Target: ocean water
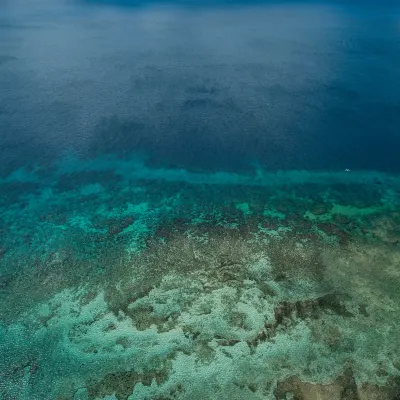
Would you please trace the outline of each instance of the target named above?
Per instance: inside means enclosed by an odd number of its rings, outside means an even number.
[[[0,400],[198,400],[208,399],[235,400],[397,400],[400,394],[400,5],[389,2],[224,1],[4,0],[0,1]]]

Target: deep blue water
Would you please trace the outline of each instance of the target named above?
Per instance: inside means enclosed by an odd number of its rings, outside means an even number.
[[[400,171],[400,8],[392,4],[321,2],[250,2],[186,2],[168,3],[99,0],[71,1],[56,0],[14,1],[2,0],[0,10],[0,171],[4,175],[21,166],[48,165],[70,153],[86,159],[111,153],[121,157],[139,153],[145,156],[149,165],[185,168],[189,170],[212,170],[241,171],[260,166],[266,169],[298,169],[340,171],[346,168],[389,171]]]

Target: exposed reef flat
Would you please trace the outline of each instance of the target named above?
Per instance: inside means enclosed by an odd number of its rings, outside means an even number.
[[[66,161],[51,172],[19,170],[0,181],[0,399],[58,400],[215,399],[394,400],[400,398],[400,177],[377,173],[313,173],[293,171],[274,173],[258,171],[253,175],[190,173],[186,171],[149,169],[139,162],[110,160]]]

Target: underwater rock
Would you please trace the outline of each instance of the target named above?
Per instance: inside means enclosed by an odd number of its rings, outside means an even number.
[[[337,236],[339,240],[339,244],[343,245],[347,245],[351,240],[351,239],[350,235],[346,232],[342,230],[337,230],[336,236]]]
[[[277,325],[281,325],[286,318],[291,318],[292,314],[296,312],[299,316],[308,314],[310,316],[316,318],[317,316],[317,302],[312,300],[306,301],[298,301],[294,302],[284,301],[280,303],[276,308],[275,306],[274,312],[275,320]]]
[[[322,223],[318,223],[317,225],[318,229],[322,231],[328,235],[335,235],[338,229],[337,228],[334,224],[328,222],[324,222]]]
[[[293,376],[283,381],[278,383],[274,393],[277,400],[287,399],[291,393],[293,399],[298,400],[396,400],[400,399],[400,387],[398,379],[389,379],[385,386],[381,386],[363,383],[358,388],[351,370],[347,369],[343,374],[336,378],[333,382],[325,384],[321,384],[301,381],[297,376]]]
[[[153,325],[159,326],[167,322],[168,318],[164,316],[155,314],[152,305],[142,305],[137,306],[136,307],[134,303],[126,309],[126,314],[131,318],[136,329],[142,331],[148,329]]]
[[[114,220],[109,221],[108,230],[108,235],[112,236],[116,235],[120,233],[126,228],[131,225],[134,221],[133,217],[129,216],[118,220]]]
[[[278,325],[283,323],[285,318],[292,318],[293,314],[302,319],[309,318],[318,318],[320,312],[323,311],[328,310],[338,315],[346,317],[351,317],[354,315],[349,312],[343,304],[339,295],[335,294],[326,294],[326,295],[313,299],[300,300],[291,302],[292,301],[283,301],[276,307],[274,311],[276,324]]]
[[[333,206],[325,203],[317,203],[312,206],[311,210],[310,210],[312,214],[316,215],[320,215],[328,213],[331,209],[332,207]]]
[[[291,220],[293,229],[297,232],[309,232],[311,229],[313,225],[312,224],[309,220],[299,217],[300,218],[296,218],[293,220]]]
[[[340,244],[347,244],[350,240],[350,235],[348,234],[344,231],[340,229],[335,225],[331,223],[325,222],[323,223],[318,223],[317,226],[319,230],[323,231],[326,235],[331,236],[337,236]]]
[[[0,376],[5,377],[10,379],[21,378],[28,372],[30,377],[37,373],[39,369],[38,365],[35,358],[29,356],[25,357],[17,362],[13,363],[7,371],[0,371]]]
[[[332,383],[325,384],[321,384],[301,381],[297,376],[293,376],[282,382],[278,383],[274,393],[277,400],[288,399],[287,394],[292,394],[293,398],[297,400],[359,400],[357,392],[357,386],[350,370],[347,370]]]
[[[400,398],[398,391],[396,394],[396,389],[392,387],[388,386],[381,386],[369,384],[365,384],[358,388],[358,400],[396,400]]]
[[[281,325],[293,322],[293,318],[308,319],[306,318],[319,319],[321,313],[327,310],[341,316],[348,317],[353,317],[353,314],[349,312],[343,304],[341,296],[334,294],[328,294],[317,298],[294,301],[282,301],[274,310],[275,323],[265,323],[263,330],[253,339],[246,343],[251,347],[256,346],[272,338],[276,333],[277,328]],[[338,343],[340,332],[336,330],[333,330],[328,341],[332,347]],[[229,341],[225,340],[218,345],[231,346],[239,342],[238,340]]]
[[[163,372],[149,372],[140,374],[133,371],[124,371],[120,372],[110,373],[104,376],[102,380],[88,386],[88,399],[92,400],[115,394],[115,397],[119,400],[127,400],[130,395],[132,395],[134,388],[137,383],[141,383],[146,386],[150,386],[154,378],[158,385],[167,379],[167,374]]]
[[[154,235],[156,238],[167,239],[172,238],[174,234],[174,232],[171,225],[164,224],[160,224],[155,231]],[[149,244],[148,247],[150,247]],[[150,244],[150,239],[149,242]]]
[[[333,219],[333,221],[339,225],[347,225],[351,223],[351,219],[343,215],[337,214]]]
[[[275,218],[266,217],[262,219],[261,224],[262,228],[267,229],[276,230],[278,227],[280,222],[279,219]]]
[[[179,232],[183,232],[187,230],[190,226],[192,223],[190,219],[189,218],[185,218],[179,217],[173,220],[173,225],[175,230]]]
[[[331,311],[336,314],[346,317],[353,317],[352,313],[348,311],[343,303],[343,299],[344,301],[346,296],[337,294],[331,293],[326,295],[325,295],[318,298],[318,304],[322,309],[326,309]]]

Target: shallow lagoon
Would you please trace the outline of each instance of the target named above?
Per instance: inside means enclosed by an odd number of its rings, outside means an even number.
[[[0,303],[0,399],[306,399],[397,399],[400,394],[400,336],[399,331],[400,233],[399,121],[400,35],[397,9],[391,5],[349,7],[339,3],[175,4],[96,2],[4,2],[0,7]]]

